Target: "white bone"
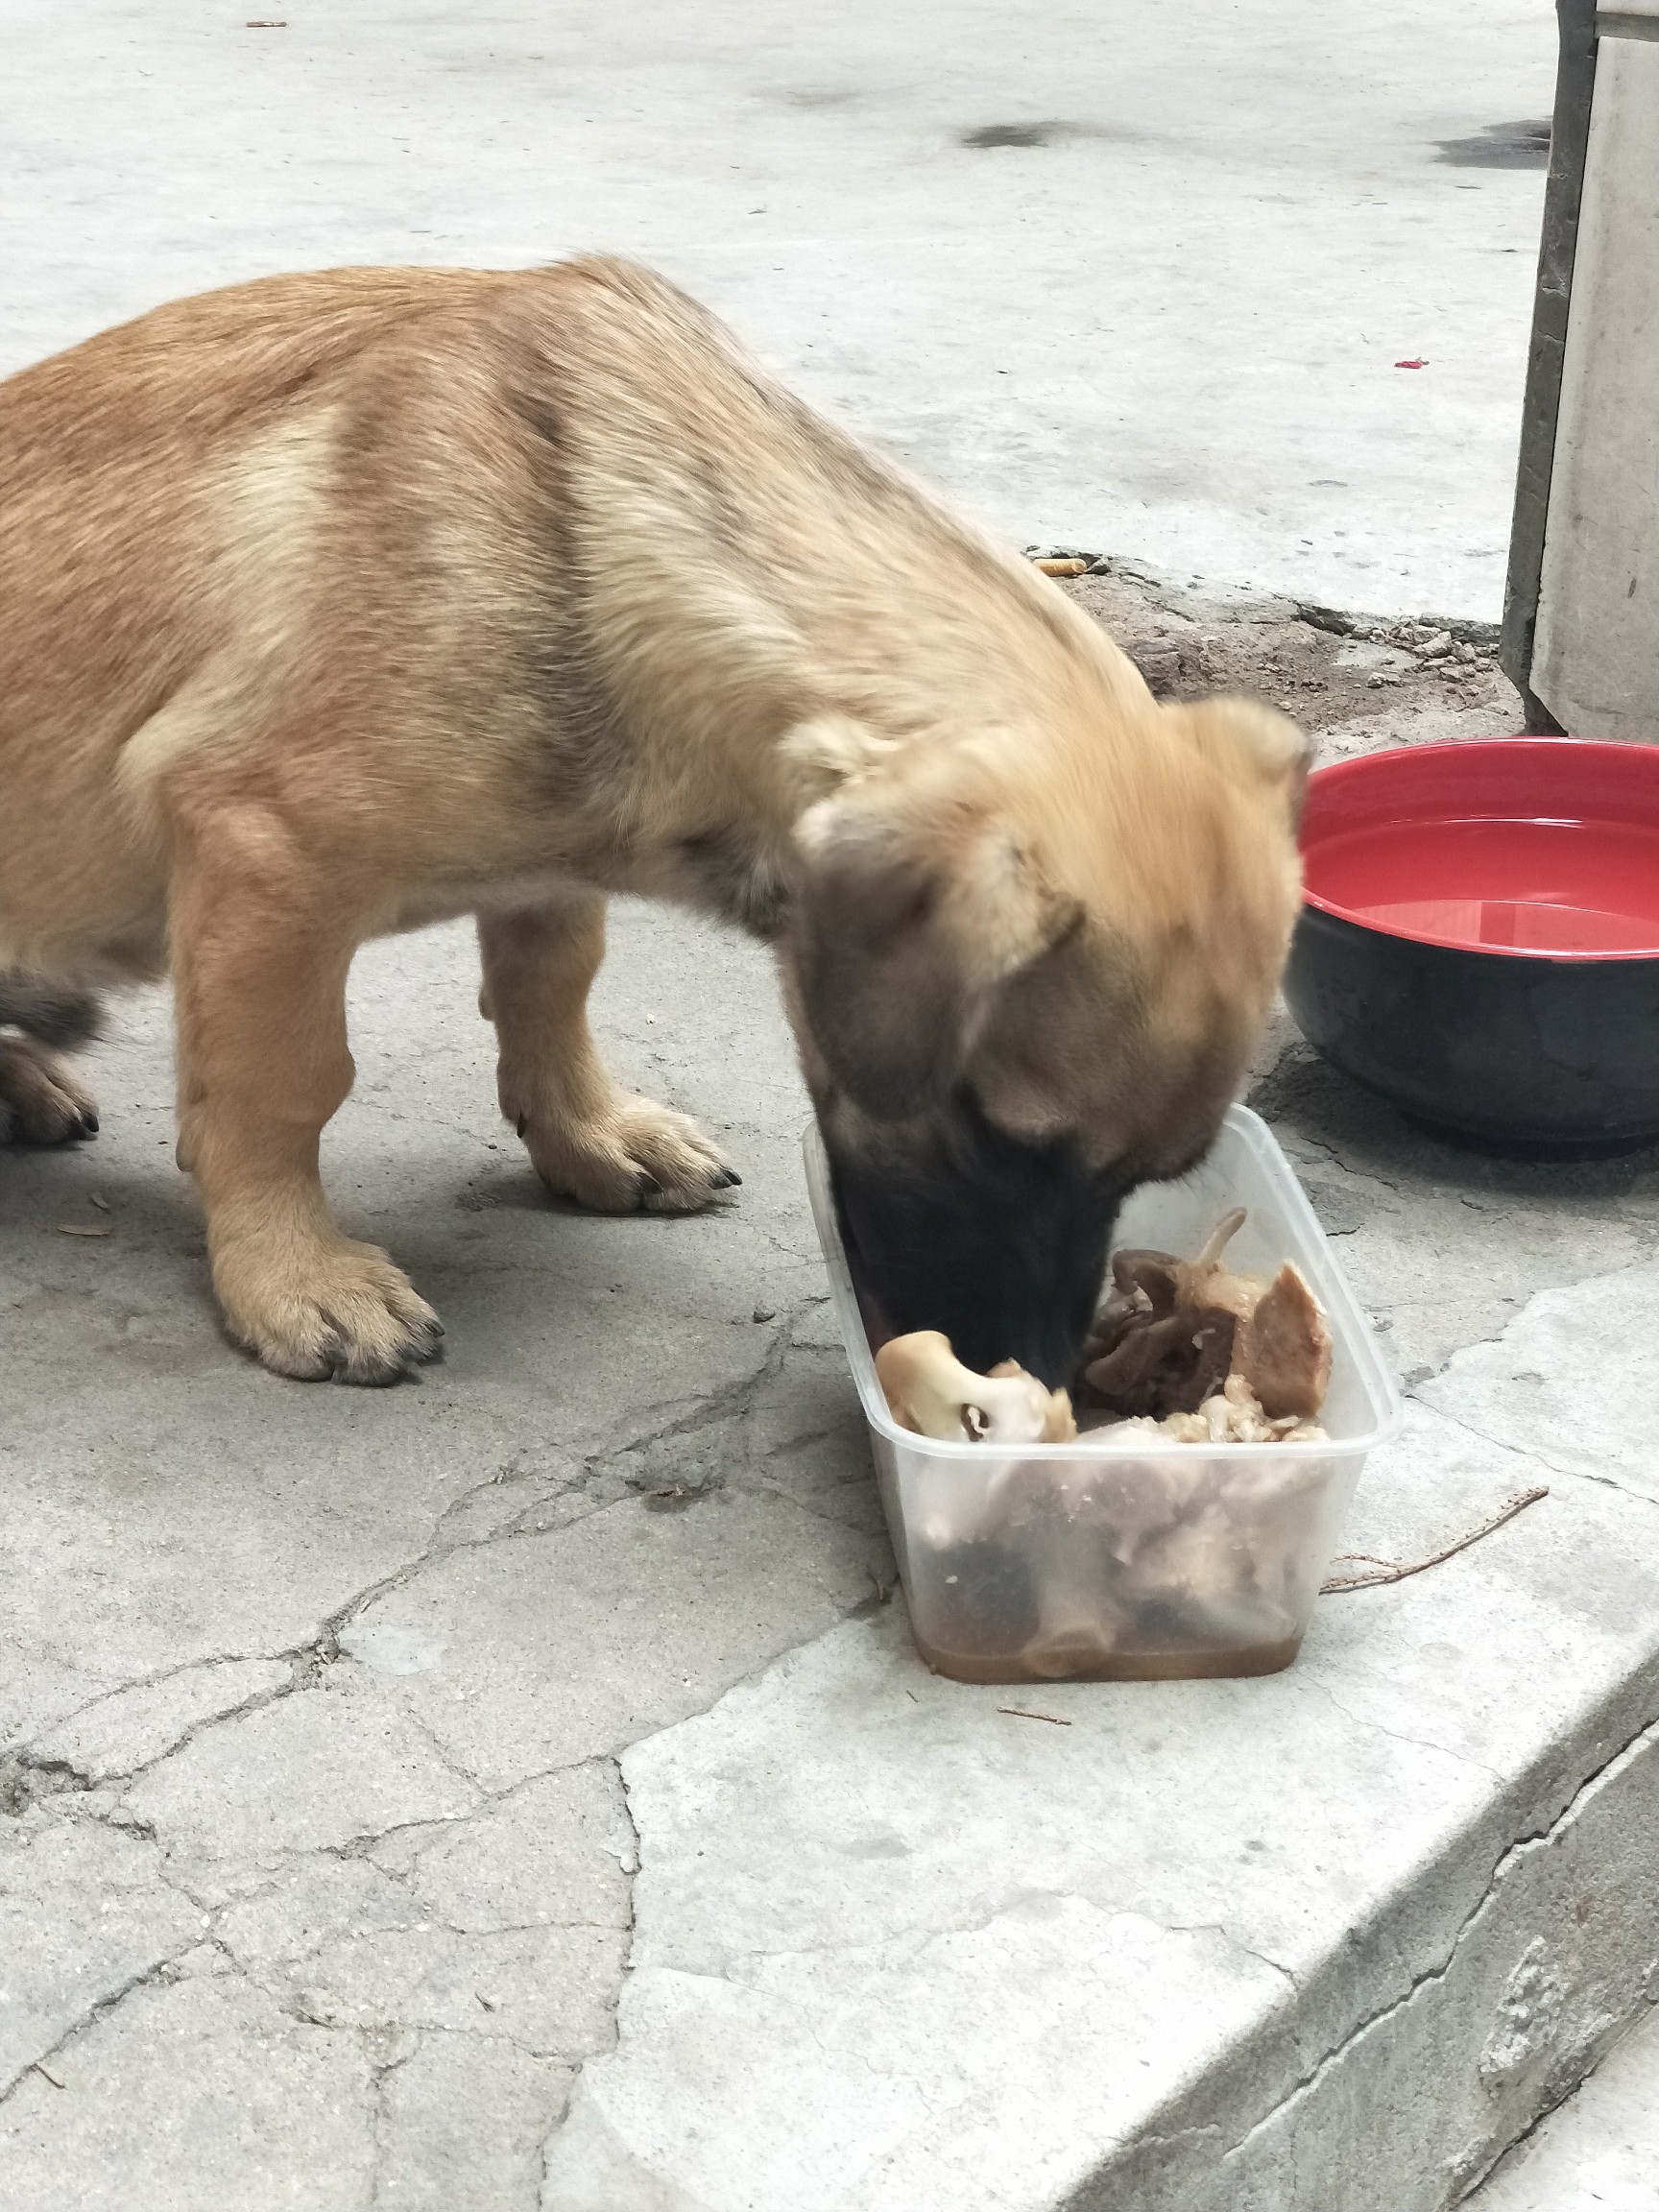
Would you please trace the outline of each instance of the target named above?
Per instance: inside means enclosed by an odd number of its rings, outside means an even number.
[[[956,1359],[947,1337],[937,1332],[920,1332],[890,1340],[876,1356],[877,1374],[896,1421],[914,1431],[943,1441],[984,1441],[1000,1445],[1070,1441],[1076,1433],[1068,1393],[1047,1391],[1041,1382],[1012,1363],[1005,1363],[991,1376],[978,1375]]]

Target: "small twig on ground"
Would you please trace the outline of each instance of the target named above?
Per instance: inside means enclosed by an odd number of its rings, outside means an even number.
[[[1339,1554],[1333,1563],[1365,1566],[1370,1571],[1350,1576],[1331,1577],[1321,1584],[1321,1596],[1395,1582],[1441,1563],[1501,1527],[1526,1508],[1550,1495],[1547,1485],[1517,1493],[1483,1523],[1462,1534],[1431,1556],[1412,1562],[1389,1561],[1367,1554]]]
[[[1070,1719],[1039,1712],[1016,1708],[997,1708],[998,1712],[1009,1716],[1048,1722],[1055,1725],[1069,1726],[1072,1724]]]
[[[65,2083],[51,2072],[43,2062],[38,2060],[34,2062],[34,2070],[41,2074],[53,2087],[61,2091],[66,2087]]]

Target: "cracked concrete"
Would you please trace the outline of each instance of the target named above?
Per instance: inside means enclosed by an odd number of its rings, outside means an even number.
[[[173,1169],[166,997],[129,999],[89,1065],[105,1118],[95,1145],[3,1162],[5,1411],[0,1565],[0,2203],[73,2212],[1428,2212],[1456,2199],[1659,1994],[1650,1861],[1659,1687],[1654,1470],[1623,1405],[1651,1400],[1659,1295],[1659,1157],[1555,1170],[1437,1147],[1310,1056],[1282,1018],[1264,1041],[1254,1084],[1412,1394],[1406,1436],[1369,1470],[1345,1542],[1420,1556],[1540,1478],[1550,1499],[1429,1575],[1325,1600],[1299,1666],[1272,1681],[1045,1690],[1053,1729],[926,1673],[909,1646],[858,1415],[828,1311],[797,1157],[805,1107],[765,959],[684,919],[620,908],[595,1013],[619,1072],[709,1121],[746,1176],[739,1199],[694,1220],[589,1220],[548,1203],[497,1118],[469,937],[457,927],[368,950],[351,979],[357,1091],[327,1135],[325,1168],[345,1218],[391,1247],[445,1316],[448,1361],[394,1393],[301,1388],[252,1369],[217,1334],[189,1192]],[[167,294],[263,268],[347,258],[526,259],[596,239],[646,252],[735,316],[802,383],[1022,535],[1072,528],[1116,559],[1070,588],[1170,694],[1233,685],[1291,705],[1327,757],[1516,726],[1482,624],[1395,616],[1496,613],[1540,180],[1427,164],[1462,131],[1462,83],[1522,114],[1548,107],[1548,20],[1500,0],[1348,28],[1334,75],[1324,12],[1291,11],[1274,45],[1219,4],[1126,21],[1091,98],[1133,97],[1136,130],[963,143],[989,111],[1064,115],[1078,65],[1067,21],[1022,22],[1018,81],[999,64],[997,12],[887,20],[776,18],[647,59],[623,25],[580,34],[626,48],[555,86],[534,59],[565,18],[504,6],[478,34],[445,11],[301,12],[279,31],[98,4],[19,16],[17,360]],[[698,114],[697,192],[661,190],[661,112]],[[1199,236],[1250,276],[1247,303],[1200,269]],[[1110,338],[1090,324],[1077,271],[1108,273]],[[786,174],[790,236],[760,220]],[[1311,264],[1351,274],[1309,301]]]
[[[732,1693],[709,1713],[636,1745],[622,1761],[643,1845],[633,1962],[615,2052],[589,2063],[547,2157],[553,2212],[618,2206],[1010,2206],[1244,2208],[1437,2206],[1470,2183],[1640,2006],[1659,1947],[1647,1841],[1659,1786],[1659,1587],[1640,1550],[1642,1507],[1570,1476],[1533,1516],[1420,1582],[1328,1602],[1297,1670],[1271,1682],[1121,1692],[1050,1685],[1037,1702],[1071,1725],[1050,1732],[998,1712],[1007,1693],[968,1691],[926,1676],[894,1616],[847,1625]],[[1514,1457],[1424,1410],[1368,1484],[1383,1498],[1366,1547],[1419,1539],[1511,1486]],[[1495,2067],[1489,2038],[1519,1954],[1542,1940],[1555,1964],[1555,2008]]]
[[[364,2037],[298,2020],[203,1945],[181,1959],[176,1970],[137,1984],[82,2036],[54,2055],[51,2080],[36,2068],[5,2108],[4,2189],[17,2205],[82,2205],[119,2212],[135,2205],[167,2206],[170,2212],[224,2212],[227,2206],[305,2205],[307,2212],[352,2212],[372,2201],[375,2162],[373,2064]]]
[[[1525,2135],[1473,2199],[1466,2200],[1479,2212],[1654,2212],[1659,2203],[1659,2009],[1649,2008],[1633,2030],[1607,2056],[1575,2096]]]
[[[1417,1385],[1417,1394],[1429,1405],[1443,1404],[1474,1431],[1529,1454],[1550,1469],[1609,1483],[1659,1505],[1659,1463],[1646,1411],[1659,1394],[1659,1340],[1640,1320],[1659,1304],[1659,1267],[1649,1262],[1578,1286],[1541,1292],[1499,1337],[1457,1352],[1441,1375]],[[1618,1346],[1616,1388],[1609,1390],[1604,1347]]]
[[[199,1231],[163,1141],[167,1053],[163,997],[129,1001],[97,1059],[108,1135],[81,1153],[8,1159],[6,1589],[0,1899],[5,1917],[0,2199],[68,2205],[121,2200],[123,2130],[148,2135],[142,2202],[491,2205],[535,2201],[542,2146],[581,2059],[612,2038],[637,1853],[614,1753],[885,1592],[892,1570],[837,1353],[827,1340],[799,1178],[795,1077],[762,958],[696,929],[623,914],[606,1011],[617,1059],[717,1120],[757,1182],[750,1206],[687,1223],[598,1224],[547,1205],[495,1119],[465,931],[371,951],[354,980],[353,1032],[365,1081],[330,1139],[330,1173],[347,1205],[423,1269],[450,1318],[451,1364],[390,1396],[274,1387],[222,1343],[200,1284]],[[224,2040],[213,2080],[194,2057],[161,2110],[156,2052],[191,2053]],[[215,2135],[199,2180],[164,2180],[172,2137]],[[98,1192],[112,1235],[93,1245],[55,1234]],[[730,1076],[723,1092],[685,1079],[724,1029]],[[245,2124],[231,2112],[251,2069],[274,2083]],[[88,2096],[99,2117],[63,2124]]]
[[[365,952],[351,986],[359,1088],[327,1138],[327,1174],[345,1212],[408,1262],[449,1323],[447,1364],[390,1395],[285,1385],[233,1355],[213,1325],[189,1192],[171,1166],[164,997],[141,994],[92,1057],[106,1125],[95,1145],[8,1161],[4,1736],[0,1736],[0,2200],[55,2205],[431,2207],[431,2212],[1392,2212],[1451,2202],[1566,2088],[1647,1999],[1659,1942],[1639,1852],[1654,1784],[1659,1649],[1653,1478],[1638,1426],[1659,1313],[1659,1177],[1653,1156],[1561,1169],[1492,1162],[1432,1145],[1312,1058],[1282,1019],[1262,1043],[1254,1083],[1412,1392],[1406,1437],[1368,1472],[1347,1542],[1390,1556],[1420,1556],[1540,1478],[1551,1499],[1428,1576],[1325,1601],[1298,1668],[1274,1681],[1045,1691],[1064,1731],[998,1713],[998,1695],[934,1681],[914,1658],[806,1214],[796,1143],[805,1110],[763,957],[674,917],[621,910],[596,1011],[620,1069],[710,1120],[745,1171],[741,1200],[692,1221],[588,1221],[547,1203],[495,1117],[467,932],[449,928]],[[1184,620],[1182,596],[1115,573],[1077,588],[1124,630]],[[1284,611],[1209,612],[1221,659],[1286,636]],[[1438,731],[1469,681],[1423,663],[1405,709]],[[1399,734],[1393,713],[1336,699],[1347,744]],[[1294,618],[1305,668],[1340,650],[1338,632]],[[108,1238],[57,1235],[95,1211]]]
[[[619,1066],[716,1126],[746,1174],[740,1200],[692,1221],[589,1221],[547,1203],[495,1118],[468,933],[446,928],[364,953],[351,985],[360,1087],[327,1138],[327,1173],[344,1211],[408,1262],[448,1321],[448,1362],[400,1391],[371,1395],[278,1383],[231,1353],[213,1324],[188,1190],[171,1166],[164,997],[129,1000],[91,1064],[107,1118],[95,1145],[7,1160],[6,1665],[0,1675],[0,2200],[52,2205],[429,2207],[431,2212],[1414,2212],[1466,2189],[1650,1998],[1659,1942],[1645,1868],[1659,1680],[1654,1482],[1637,1429],[1659,1312],[1659,1175],[1653,1156],[1555,1170],[1437,1148],[1310,1057],[1283,1020],[1262,1043],[1254,1083],[1412,1391],[1405,1438],[1368,1471],[1346,1542],[1392,1557],[1422,1555],[1540,1478],[1550,1500],[1426,1576],[1324,1601],[1299,1666],[1272,1681],[1045,1690],[1066,1729],[1037,1727],[925,1672],[909,1646],[862,1434],[813,1249],[796,1146],[805,1110],[763,957],[673,917],[622,910],[596,1011]],[[1464,711],[1426,665],[1413,713]],[[1252,613],[1206,615],[1242,655]],[[57,1235],[95,1211],[108,1238]],[[1310,663],[1337,635],[1307,623]]]

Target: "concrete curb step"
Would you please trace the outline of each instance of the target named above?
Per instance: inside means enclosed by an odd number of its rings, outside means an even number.
[[[915,1661],[900,1616],[848,1623],[623,1760],[642,1862],[615,2050],[589,2063],[547,2153],[543,2212],[1434,2212],[1460,2200],[1659,1995],[1659,1467],[1637,1425],[1598,1396],[1607,1344],[1636,1345],[1635,1369],[1659,1359],[1659,1268],[1647,1265],[1533,1299],[1499,1339],[1465,1350],[1417,1394],[1403,1441],[1368,1468],[1350,1539],[1366,1551],[1417,1556],[1531,1480],[1549,1481],[1551,1498],[1429,1575],[1324,1600],[1298,1666],[1265,1682],[1055,1688],[1031,1700],[936,1681]],[[1654,1375],[1631,1374],[1626,1404],[1652,1404]],[[1010,1704],[1034,1705],[1067,1725],[1031,1725]]]
[[[1489,2180],[1464,2202],[1469,2212],[1659,2212],[1659,2009],[1646,2015],[1567,2102],[1508,2153]]]

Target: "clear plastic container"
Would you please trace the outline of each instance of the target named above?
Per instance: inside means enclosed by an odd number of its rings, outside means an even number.
[[[1114,1242],[1195,1254],[1223,1212],[1242,1204],[1249,1217],[1227,1250],[1231,1266],[1269,1276],[1288,1258],[1301,1269],[1329,1316],[1335,1350],[1321,1443],[1205,1447],[1091,1432],[1069,1444],[1024,1446],[1016,1457],[974,1443],[938,1443],[896,1425],[879,1385],[840,1236],[824,1151],[815,1126],[805,1141],[808,1185],[839,1324],[866,1416],[883,1502],[919,1649],[939,1673],[985,1683],[1247,1675],[1276,1671],[1294,1660],[1367,1452],[1395,1433],[1402,1416],[1398,1391],[1286,1158],[1259,1116],[1235,1105],[1207,1162],[1177,1184],[1143,1188],[1124,1206]]]

